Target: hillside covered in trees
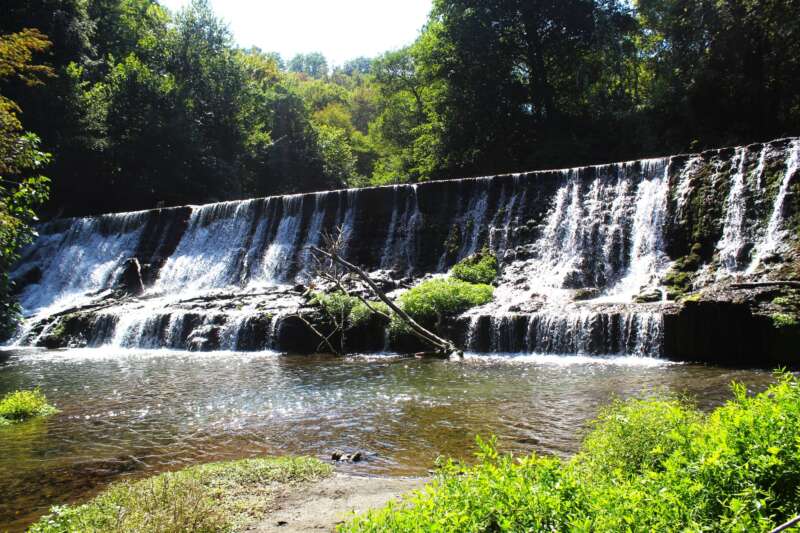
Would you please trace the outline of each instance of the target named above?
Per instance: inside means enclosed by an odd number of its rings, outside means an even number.
[[[440,179],[619,160],[763,140],[800,133],[800,0],[638,0],[632,3],[624,0],[437,0],[415,43],[375,58],[358,58],[331,69],[321,53],[284,58],[268,51],[238,48],[229,30],[203,0],[173,14],[153,0],[12,0],[4,5],[0,34],[8,37],[35,30],[39,40],[29,50],[31,62],[43,69],[34,86],[26,76],[5,73],[0,81],[0,95],[19,106],[19,116],[28,140],[43,151],[37,165],[53,181],[46,216],[79,215],[354,186]],[[7,168],[2,178],[16,182],[14,167]]]

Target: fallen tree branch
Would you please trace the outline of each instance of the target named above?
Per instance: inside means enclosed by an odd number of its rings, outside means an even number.
[[[800,524],[800,515],[770,531],[769,533],[779,533],[792,527],[796,525]]]
[[[211,294],[189,298],[176,301],[175,304],[180,304],[198,302],[208,302],[222,300],[228,300],[240,298],[247,298],[272,295],[276,294],[276,291],[264,291],[266,292],[248,293],[229,293]]]
[[[779,281],[754,282],[738,283],[730,284],[731,289],[744,289],[768,287],[777,286],[783,286],[795,288],[800,288],[800,281],[779,280]]]
[[[323,341],[318,346],[318,350],[324,343],[331,351],[331,353],[338,355],[342,355],[339,351],[334,348],[330,341],[330,337],[333,336],[333,333],[327,337],[323,334],[309,321],[299,314],[295,314],[288,317],[295,317],[302,321],[313,333],[319,337]]]
[[[59,311],[48,316],[47,319],[53,319],[58,318],[75,313],[80,313],[90,311],[96,311],[108,308],[130,301],[126,299],[121,299],[108,302],[96,303],[92,304],[88,304],[81,306],[77,306],[60,311]],[[32,315],[23,317],[26,319],[36,318],[36,315]]]

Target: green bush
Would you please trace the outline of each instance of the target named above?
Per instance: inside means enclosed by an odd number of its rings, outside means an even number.
[[[45,396],[38,388],[34,390],[29,390],[17,391],[6,394],[0,401],[0,426],[22,421],[35,417],[42,416],[47,416],[58,412],[56,408],[49,404]]]
[[[454,266],[451,271],[451,277],[474,284],[491,284],[496,278],[498,274],[498,265],[497,258],[491,253],[486,250],[482,252],[466,258]]]
[[[771,316],[774,327],[779,328],[786,328],[793,327],[798,325],[798,320],[796,316],[786,313],[775,313]]]
[[[356,518],[341,528],[344,532],[469,531],[766,531],[800,513],[800,382],[790,375],[781,375],[778,383],[756,397],[748,397],[743,387],[734,385],[734,399],[706,416],[679,400],[635,400],[616,403],[602,413],[592,431],[585,440],[581,452],[567,462],[534,455],[519,459],[497,453],[492,443],[482,444],[478,465],[466,467],[447,461],[431,484],[401,502]]]
[[[458,314],[476,306],[482,305],[491,301],[494,289],[489,285],[472,283],[452,278],[435,278],[422,283],[402,294],[399,299],[402,309],[416,320],[429,324],[435,322],[439,315],[450,316]]]
[[[663,460],[695,435],[699,427],[700,415],[685,402],[675,399],[657,400],[635,400],[617,401],[603,410],[593,424],[596,429],[585,438],[581,453],[575,456],[574,463],[589,476],[605,476],[639,475],[648,470],[657,469]]]
[[[340,291],[334,291],[329,293],[317,292],[312,295],[311,304],[318,306],[324,310],[327,314],[338,317],[342,316],[347,317],[353,308],[359,301],[356,297],[350,296]]]
[[[368,321],[374,314],[372,310],[362,301],[358,297],[351,296],[339,291],[335,291],[328,293],[317,292],[313,294],[311,301],[312,305],[316,305],[323,309],[329,316],[334,317],[338,320],[344,319],[345,323],[349,328],[356,327]],[[389,311],[388,306],[382,302],[377,302],[370,301],[369,304],[375,310],[389,316]]]
[[[311,458],[289,458],[267,459],[261,458],[196,466],[176,472],[164,473],[145,480],[116,484],[84,505],[53,507],[50,515],[42,518],[29,529],[30,533],[101,532],[133,531],[144,532],[157,531],[161,533],[198,532],[221,532],[239,530],[267,513],[277,484],[315,480],[332,474],[331,466]]]
[[[351,310],[349,317],[349,323],[351,327],[356,327],[367,322],[375,314],[373,310],[377,311],[383,315],[390,316],[391,312],[388,306],[382,302],[378,301],[369,301],[369,308],[363,301],[358,301],[354,307]]]

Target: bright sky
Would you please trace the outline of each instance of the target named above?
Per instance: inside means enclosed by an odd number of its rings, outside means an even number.
[[[385,51],[399,48],[414,41],[425,22],[432,5],[432,0],[209,0],[216,15],[227,21],[237,42],[243,47],[256,46],[266,52],[277,51],[286,61],[298,53],[323,52],[330,65],[339,65],[358,56],[373,57]],[[160,0],[161,4],[174,11],[187,4],[190,0]]]

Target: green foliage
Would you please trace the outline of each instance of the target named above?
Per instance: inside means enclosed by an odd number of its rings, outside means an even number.
[[[157,531],[166,533],[191,531],[202,532],[221,532],[239,530],[266,514],[277,484],[312,481],[329,476],[333,472],[330,466],[311,458],[260,458],[232,462],[214,463],[192,467],[176,472],[165,473],[142,481],[118,483],[86,504],[51,508],[51,514],[42,518],[29,529],[34,533],[57,533],[79,531],[112,532],[119,531]]]
[[[404,501],[355,519],[340,528],[340,532],[418,531],[766,531],[800,513],[800,381],[788,374],[779,375],[779,383],[751,398],[742,386],[733,385],[735,398],[708,415],[701,414],[682,401],[650,399],[616,403],[601,414],[578,455],[566,462],[534,455],[518,459],[497,453],[493,441],[482,445],[478,464],[469,468],[447,461],[427,489],[407,497]]]
[[[429,324],[435,323],[439,317],[456,315],[476,306],[482,305],[492,300],[494,288],[489,285],[469,283],[458,279],[448,278],[436,278],[424,282],[403,293],[399,298],[402,309],[416,320]]]
[[[771,316],[774,327],[779,328],[789,328],[797,326],[799,324],[797,316],[795,315],[784,313],[775,313]]]
[[[390,311],[384,303],[375,301],[371,301],[368,306],[357,297],[350,296],[340,291],[334,291],[328,293],[318,292],[314,293],[311,300],[312,305],[318,306],[324,310],[327,315],[336,321],[345,325],[348,329],[359,326],[370,320],[374,314],[374,310],[389,317]]]
[[[461,261],[452,268],[451,275],[453,278],[475,284],[491,284],[496,278],[498,274],[498,262],[496,256],[487,250],[485,250],[480,253],[466,258]]]
[[[356,168],[357,158],[348,141],[346,131],[338,127],[321,124],[317,128],[319,150],[323,160],[323,169],[325,173],[343,183],[358,179]]]
[[[776,312],[771,315],[773,326],[778,329],[785,328],[793,328],[800,324],[799,316],[800,318],[800,296],[797,291],[788,291],[781,296],[775,297],[771,303],[776,308]]]
[[[581,453],[573,460],[578,468],[585,471],[588,480],[618,476],[636,477],[647,471],[659,468],[663,461],[697,434],[702,417],[687,402],[676,399],[657,400],[635,400],[617,401],[603,410],[593,424],[596,429],[585,438]]]
[[[320,292],[316,292],[312,295],[311,304],[320,306],[324,311],[330,315],[347,317],[353,308],[358,302],[357,298],[346,294],[340,291],[333,291],[328,293]]]
[[[391,316],[391,312],[389,308],[385,303],[378,301],[370,301],[368,307],[363,301],[358,301],[353,307],[348,318],[351,327],[356,327],[365,323],[372,318],[375,314],[374,310],[386,316]]]
[[[18,258],[18,251],[31,241],[35,234],[33,225],[37,220],[35,209],[47,199],[49,179],[35,174],[49,162],[50,156],[39,150],[39,138],[35,135],[24,131],[18,116],[21,110],[17,103],[0,94],[0,340],[5,339],[14,331],[20,310],[13,294],[13,285],[7,273]],[[46,66],[32,64],[34,55],[48,49],[51,43],[37,30],[26,29],[17,33],[0,36],[0,81],[17,80],[29,89],[42,84],[42,78],[52,76],[52,69]]]
[[[59,411],[47,402],[45,395],[39,389],[29,390],[17,391],[6,394],[0,401],[0,426],[23,421],[35,417],[39,417],[48,416]]]
[[[319,52],[313,52],[306,54],[298,54],[289,61],[287,66],[289,71],[304,74],[313,78],[324,78],[328,73],[328,66],[327,61],[323,54]]]

